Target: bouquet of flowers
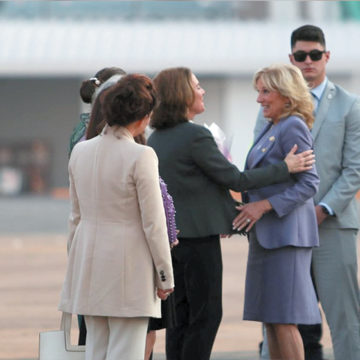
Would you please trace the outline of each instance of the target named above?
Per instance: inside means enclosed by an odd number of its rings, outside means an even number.
[[[211,132],[218,147],[220,151],[228,161],[232,162],[230,151],[232,143],[232,139],[228,140],[226,137],[225,133],[223,131],[217,124],[213,123],[209,126],[206,124],[203,125]]]
[[[228,140],[225,134],[221,128],[217,125],[217,124],[213,123],[209,126],[205,124],[203,125],[210,131],[213,136],[216,143],[220,151],[229,162],[232,162],[232,159],[230,151],[232,143],[232,139]],[[237,192],[230,190],[230,193],[237,205],[243,205],[241,194]],[[240,231],[235,232],[243,235],[246,235],[247,233],[244,228]]]
[[[170,194],[168,193],[166,184],[160,176],[159,180],[160,182],[160,186],[163,202],[166,218],[167,225],[168,237],[170,245],[175,245],[177,241],[177,234],[175,218],[175,213],[176,213],[174,205],[173,200]]]

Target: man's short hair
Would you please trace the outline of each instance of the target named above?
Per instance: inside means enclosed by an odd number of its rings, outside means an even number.
[[[297,41],[308,41],[317,42],[321,44],[324,48],[325,50],[326,46],[325,37],[323,32],[322,29],[316,26],[312,25],[305,25],[298,28],[292,32],[291,37],[291,49],[294,47]]]

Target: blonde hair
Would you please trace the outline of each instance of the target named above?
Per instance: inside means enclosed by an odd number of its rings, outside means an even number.
[[[293,115],[298,116],[304,120],[310,130],[311,129],[314,121],[314,114],[313,116],[314,107],[311,94],[310,93],[310,89],[301,72],[297,67],[289,64],[276,64],[263,68],[256,72],[253,79],[253,85],[256,90],[257,80],[261,79],[266,89],[270,91],[277,91],[284,97],[288,98],[289,102],[285,107],[280,117],[283,118]]]

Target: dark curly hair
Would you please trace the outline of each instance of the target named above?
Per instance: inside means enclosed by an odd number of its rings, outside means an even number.
[[[194,91],[192,85],[192,73],[190,69],[183,67],[179,67],[177,68],[171,68],[161,71],[154,79],[154,83],[158,98],[158,104],[154,109],[151,119],[150,124],[152,128],[159,129],[169,128],[181,123],[188,121],[187,113],[189,108],[194,102]]]
[[[107,67],[100,70],[91,78],[83,81],[80,87],[80,95],[83,102],[90,104],[92,100],[93,95],[97,87],[98,87],[103,83],[114,75],[124,75],[127,73],[123,69],[116,67]]]
[[[156,103],[156,99],[155,90],[151,79],[145,75],[137,74],[132,74],[123,77],[116,84],[105,90],[103,95],[101,96],[102,110],[106,122],[111,126],[116,125],[125,126],[131,123],[142,119],[152,111]]]

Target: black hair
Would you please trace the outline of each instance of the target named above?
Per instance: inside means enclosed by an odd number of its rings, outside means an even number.
[[[321,28],[318,27],[313,25],[304,25],[294,30],[291,35],[291,49],[293,49],[297,41],[308,41],[317,42],[321,44],[324,48],[325,49],[326,47],[325,36]]]
[[[83,81],[80,88],[80,95],[83,102],[91,104],[93,95],[97,87],[98,87],[103,83],[114,75],[124,75],[127,73],[120,68],[116,67],[108,67],[100,70],[91,78]]]

